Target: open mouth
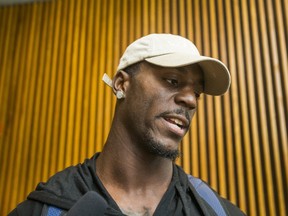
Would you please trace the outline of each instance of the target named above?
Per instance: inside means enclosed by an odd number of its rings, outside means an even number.
[[[177,125],[180,129],[184,129],[185,128],[185,124],[182,120],[175,118],[166,118],[168,117],[164,118],[165,120],[173,124]]]
[[[165,112],[158,116],[159,118],[160,116],[163,121],[161,121],[165,124],[164,131],[166,127],[166,131],[167,130],[175,136],[176,134],[177,138],[182,138],[186,133],[187,132],[190,125],[190,121],[187,115],[183,112],[179,113],[179,110],[178,112],[174,111],[175,112]]]

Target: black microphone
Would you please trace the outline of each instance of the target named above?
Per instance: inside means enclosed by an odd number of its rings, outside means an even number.
[[[66,215],[69,216],[103,216],[108,206],[107,202],[105,201],[103,197],[102,197],[97,193],[93,191],[89,191],[82,197],[77,201],[67,213]]]

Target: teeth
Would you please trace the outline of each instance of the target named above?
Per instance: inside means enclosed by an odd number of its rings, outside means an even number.
[[[173,118],[169,119],[179,126],[183,126],[183,122],[181,120]]]

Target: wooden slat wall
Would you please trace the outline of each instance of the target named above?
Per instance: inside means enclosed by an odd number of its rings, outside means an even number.
[[[288,215],[288,145],[287,136],[288,114],[288,65],[287,61],[288,29],[288,2],[283,0],[108,0],[57,0],[46,2],[0,7],[0,211],[0,215],[5,215],[27,196],[39,181],[44,181],[55,172],[77,163],[101,150],[108,134],[113,114],[115,99],[110,89],[101,82],[103,72],[113,76],[121,54],[129,43],[140,36],[155,32],[165,32],[183,35],[194,41],[201,53],[221,59],[231,71],[232,83],[229,93],[222,97],[205,96],[200,100],[198,113],[194,119],[190,133],[185,137],[182,147],[183,156],[178,161],[186,171],[207,181],[222,195],[238,205],[249,215]]]

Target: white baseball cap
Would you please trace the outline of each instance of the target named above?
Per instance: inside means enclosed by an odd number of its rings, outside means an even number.
[[[138,39],[129,45],[126,49],[120,60],[117,70],[117,72],[131,65],[144,60],[152,64],[164,67],[180,67],[197,63],[201,68],[204,74],[204,93],[215,96],[224,94],[229,89],[231,81],[229,70],[227,68],[222,62],[217,59],[205,56],[201,56],[195,45],[189,40],[178,35],[166,34],[150,34]],[[103,79],[107,84],[111,86],[111,79],[104,73]]]

